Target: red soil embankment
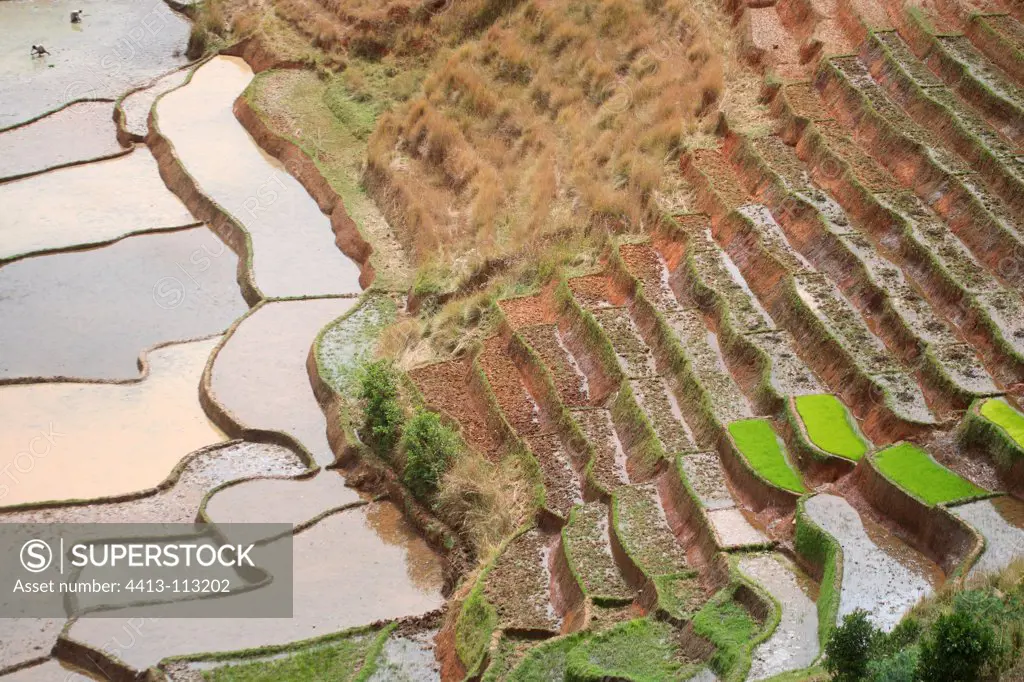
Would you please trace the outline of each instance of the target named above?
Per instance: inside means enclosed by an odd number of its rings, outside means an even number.
[[[870,457],[865,457],[859,462],[855,475],[857,486],[864,497],[872,506],[897,523],[909,533],[912,544],[920,551],[939,564],[948,576],[965,572],[984,549],[984,540],[965,523],[941,506],[929,506],[898,487],[876,470]]]

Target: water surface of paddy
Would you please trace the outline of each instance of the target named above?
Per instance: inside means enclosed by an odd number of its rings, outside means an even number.
[[[739,562],[739,569],[765,588],[777,601],[782,611],[780,621],[772,635],[755,650],[748,679],[753,680],[765,679],[781,673],[806,667],[817,658],[819,651],[818,637],[817,586],[790,561],[775,553],[743,557]]]
[[[143,380],[122,384],[84,383],[46,383],[0,386],[0,465],[13,476],[0,491],[0,505],[118,495],[153,487],[163,481],[182,458],[203,446],[225,440],[224,436],[207,418],[199,404],[197,388],[206,360],[218,339],[172,345],[149,352],[150,373]]]
[[[161,78],[151,86],[126,96],[121,103],[121,108],[124,113],[123,127],[129,133],[144,138],[148,132],[148,120],[152,106],[158,96],[183,84],[189,75],[187,68],[170,73]]]
[[[168,656],[202,652],[225,651],[292,642],[384,619],[425,613],[443,605],[441,562],[392,505],[376,503],[331,515],[294,537],[294,616],[290,619],[253,618],[245,619],[188,619],[164,617],[146,622],[144,633],[135,639],[133,646],[117,650],[118,657],[139,671]],[[68,635],[74,640],[103,650],[121,632],[132,612],[126,609],[124,618],[84,619],[73,624]],[[258,593],[231,595],[226,599],[258,599]]]
[[[253,79],[253,72],[242,59],[220,56],[199,67],[187,85],[164,95],[156,104],[160,133],[172,143],[175,154],[205,193],[241,223],[251,236],[254,276],[257,286],[267,297],[280,297],[359,293],[359,267],[342,254],[335,244],[330,222],[304,188],[274,159],[263,152],[233,116],[233,103]]]
[[[55,660],[49,660],[40,664],[25,668],[0,677],[3,682],[88,682],[94,679],[77,670],[66,666]]]
[[[195,225],[195,219],[177,197],[167,189],[159,175],[156,162],[146,146],[138,146],[130,154],[112,159],[61,169],[0,185],[0,205],[6,208],[0,212],[0,260],[39,252],[101,243],[142,231]]]
[[[247,309],[236,282],[237,256],[209,230],[202,226],[178,231],[132,236],[110,245],[94,249],[39,256],[16,261],[0,268],[0,318],[7,323],[0,326],[0,378],[37,377],[65,377],[127,380],[139,376],[138,357],[146,349],[162,343],[199,338],[222,332]]]
[[[197,513],[204,497],[216,488],[228,482],[262,476],[283,477],[297,476],[305,472],[306,468],[297,455],[289,449],[276,445],[243,441],[234,441],[205,448],[192,455],[184,466],[177,481],[169,488],[148,496],[124,501],[37,509],[0,511],[0,523],[191,523],[197,519]]]
[[[1014,559],[1024,555],[1024,502],[1008,496],[1004,496],[957,506],[950,510],[983,535],[985,539],[985,549],[971,570],[971,576],[1004,570]]]
[[[312,390],[306,364],[312,345],[320,329],[341,315],[356,303],[357,299],[324,298],[320,299],[269,302],[261,306],[238,325],[219,352],[214,362],[211,377],[211,396],[245,427],[281,431],[294,437],[307,448],[320,465],[327,465],[335,460],[327,439],[325,418]]]
[[[116,140],[116,127],[113,120],[113,104],[106,102],[80,102],[26,125],[0,133],[0,180],[37,172],[50,168],[122,154],[125,150]]]
[[[342,475],[336,471],[324,470],[311,478],[296,480],[266,479],[248,481],[222,489],[210,497],[206,506],[206,512],[211,521],[218,523],[290,523],[297,525],[306,523],[325,512],[361,500],[364,496],[354,489],[346,487]]]
[[[843,571],[839,613],[839,619],[859,608],[869,611],[871,620],[883,630],[890,631],[918,600],[933,593],[944,579],[940,568],[921,554],[885,530],[866,520],[843,498],[820,493],[808,500],[805,509],[812,520],[839,542],[843,551]]]
[[[28,120],[72,101],[83,98],[116,98],[125,92],[185,63],[184,52],[190,30],[189,22],[159,0],[11,0],[0,3],[0,101],[0,129]],[[32,59],[29,48],[34,44],[43,44],[50,53],[48,57]],[[69,21],[70,11],[80,9],[84,12],[84,21],[76,26]]]

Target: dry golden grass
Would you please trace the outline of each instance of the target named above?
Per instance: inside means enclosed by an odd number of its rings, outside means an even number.
[[[519,460],[510,457],[495,466],[478,454],[470,453],[457,460],[442,479],[439,495],[439,508],[444,518],[451,520],[471,543],[477,557],[486,557],[517,527],[524,522],[528,514],[532,512],[533,494]]]
[[[422,94],[381,121],[370,142],[366,176],[368,186],[420,265],[436,261],[459,264],[452,274],[464,275],[484,260],[513,256],[544,235],[581,231],[641,228],[653,218],[667,160],[676,156],[688,127],[713,113],[722,89],[723,67],[687,4],[679,0],[648,0],[640,5],[626,0],[481,0],[456,3],[433,23],[442,39],[456,45],[425,80]]]

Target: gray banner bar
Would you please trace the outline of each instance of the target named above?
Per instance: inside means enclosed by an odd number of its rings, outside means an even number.
[[[293,581],[292,524],[224,524],[0,524],[0,618],[37,617],[124,617],[126,607],[135,617],[291,618]]]

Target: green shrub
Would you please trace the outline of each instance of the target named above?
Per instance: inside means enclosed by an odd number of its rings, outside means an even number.
[[[867,679],[871,682],[916,682],[917,678],[916,672],[919,658],[919,647],[913,646],[902,650],[892,655],[869,662]]]
[[[842,624],[835,629],[825,647],[826,658],[825,667],[833,675],[833,679],[842,682],[857,682],[866,678],[872,649],[878,640],[880,634],[868,619],[868,612],[859,609],[844,617]]]
[[[461,453],[462,445],[460,436],[450,428],[443,424],[436,413],[420,409],[405,426],[402,444],[406,459],[402,482],[420,499],[429,499],[435,494],[439,482],[449,465]]]
[[[908,615],[898,623],[891,633],[881,638],[878,644],[876,653],[880,657],[890,656],[898,653],[905,648],[914,644],[918,641],[923,629],[921,624],[915,617]]]
[[[981,679],[981,670],[996,649],[993,629],[988,624],[973,618],[965,611],[955,611],[950,614],[944,614],[936,620],[922,644],[917,676],[924,680],[943,680],[947,682],[972,682]]]
[[[359,398],[363,401],[365,430],[362,436],[379,454],[387,454],[391,452],[401,433],[401,426],[405,415],[398,398],[398,377],[390,361],[381,360],[365,365],[361,374]]]

